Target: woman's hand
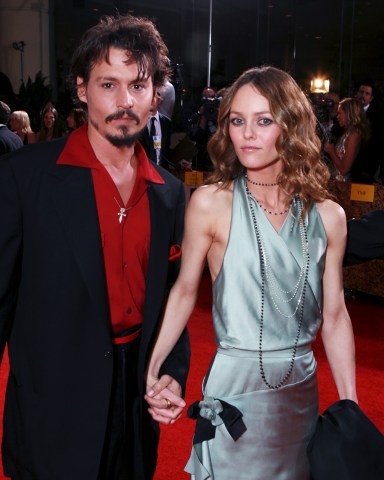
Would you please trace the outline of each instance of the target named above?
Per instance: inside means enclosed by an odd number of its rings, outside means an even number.
[[[147,377],[147,391],[145,397],[144,397],[149,405],[148,411],[154,420],[164,424],[172,424],[181,417],[183,409],[186,405],[185,401],[181,398],[181,387],[177,381],[168,375],[164,375],[159,379]]]
[[[332,143],[326,142],[328,143],[325,143],[323,148],[325,152],[331,155],[333,153],[335,153],[335,148],[333,143]]]

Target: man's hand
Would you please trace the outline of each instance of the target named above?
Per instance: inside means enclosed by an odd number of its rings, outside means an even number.
[[[181,417],[182,411],[186,404],[181,397],[181,387],[178,382],[168,375],[163,375],[161,378],[151,385],[147,385],[147,391],[145,398],[150,407],[148,410],[154,420],[164,424],[173,424],[177,419]]]

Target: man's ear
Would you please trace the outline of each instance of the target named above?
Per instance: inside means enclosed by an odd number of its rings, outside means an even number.
[[[157,105],[157,89],[154,89],[153,92],[153,96],[151,104],[152,108],[153,107]]]
[[[77,95],[80,101],[84,102],[82,103],[87,103],[86,88],[83,78],[79,77],[78,76],[76,81],[77,85]]]

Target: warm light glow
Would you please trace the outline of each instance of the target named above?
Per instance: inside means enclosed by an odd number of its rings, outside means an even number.
[[[320,78],[321,77],[311,80],[311,93],[328,93],[329,91],[330,86],[330,82],[328,79]]]

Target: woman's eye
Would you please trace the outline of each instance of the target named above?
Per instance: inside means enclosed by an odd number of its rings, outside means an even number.
[[[267,126],[271,124],[272,122],[273,124],[273,120],[272,120],[268,118],[263,118],[261,119],[260,119],[258,123],[259,123],[259,125],[263,126]]]
[[[230,121],[234,126],[238,126],[243,124],[243,120],[237,117],[233,117],[235,118],[230,119]]]

